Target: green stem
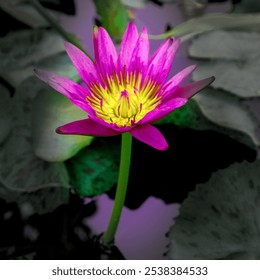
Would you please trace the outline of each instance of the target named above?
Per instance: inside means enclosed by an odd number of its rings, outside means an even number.
[[[123,133],[122,135],[121,154],[119,171],[118,182],[115,199],[114,201],[114,205],[109,223],[108,227],[106,231],[102,237],[102,242],[106,245],[110,243],[114,240],[115,233],[116,233],[120,218],[124,204],[125,200],[128,183],[129,173],[130,168],[131,156],[132,136],[128,133]]]
[[[33,7],[45,18],[47,22],[49,22],[52,27],[62,36],[64,40],[69,42],[71,43],[83,51],[87,55],[91,58],[81,44],[76,38],[74,35],[69,33],[55,20],[53,18],[46,10],[38,1],[39,0],[29,0]]]

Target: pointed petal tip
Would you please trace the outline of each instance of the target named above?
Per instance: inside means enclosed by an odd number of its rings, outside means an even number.
[[[37,68],[33,68],[33,72],[38,78],[38,69]]]
[[[216,78],[214,77],[216,76],[212,76],[208,78],[209,84],[207,85],[209,85],[214,82]]]
[[[128,132],[131,134],[131,135],[140,141],[156,149],[162,151],[164,151],[168,149],[168,144],[166,140],[160,131],[155,127],[149,124],[143,124],[145,125],[137,126]]]
[[[76,49],[78,49],[76,46],[71,43],[67,41],[64,41],[64,46],[67,53],[71,50]]]
[[[189,69],[192,73],[197,67],[197,65],[195,64],[193,64],[187,67],[187,69]]]
[[[33,68],[33,70],[34,74],[38,76],[40,74],[41,70],[37,68]]]
[[[96,34],[97,34],[99,27],[97,25],[93,25],[93,33]]]
[[[59,134],[63,134],[62,127],[57,127],[55,130],[56,133]]]
[[[169,39],[172,44],[174,44],[172,43],[180,45],[181,43],[181,42],[180,38],[176,37],[172,37],[168,39],[168,41]]]
[[[143,27],[141,33],[142,36],[148,36],[148,31],[146,27]]]
[[[163,146],[159,148],[156,149],[159,149],[157,150],[164,151],[168,150],[169,146],[167,142],[165,142],[167,143]]]
[[[131,20],[128,24],[127,28],[131,27],[132,28],[136,28],[136,26],[134,22],[132,21]]]
[[[33,71],[36,76],[41,80],[46,83],[49,83],[50,78],[52,74],[52,73],[38,68],[34,68]]]
[[[174,93],[175,97],[190,98],[214,82],[215,78],[216,77],[212,76],[198,81],[193,82],[178,88]]]

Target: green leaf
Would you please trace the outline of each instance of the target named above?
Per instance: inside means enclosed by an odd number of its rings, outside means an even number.
[[[12,114],[11,101],[10,95],[8,91],[4,86],[0,84],[0,144],[3,142],[8,135],[11,129],[12,118]]]
[[[242,0],[241,2],[234,5],[234,12],[241,13],[255,13],[260,12],[260,4],[259,0]]]
[[[13,17],[27,25],[33,28],[43,27],[47,27],[50,25],[49,24],[35,9],[28,1],[20,0],[11,0],[13,1],[0,0],[0,8]],[[51,13],[51,11],[48,12]]]
[[[170,244],[167,256],[172,259],[260,259],[259,235],[260,235],[259,219],[260,207],[259,197],[260,189],[260,179],[259,175],[260,165],[260,160],[252,163],[244,162],[240,164],[237,163],[224,170],[221,170],[213,174],[210,180],[204,184],[198,185],[196,191],[190,193],[188,197],[181,206],[180,212],[169,232]]]
[[[120,42],[123,35],[127,26],[129,19],[128,14],[126,9],[121,1],[122,0],[107,0],[105,6],[103,0],[93,0],[94,3],[96,7],[96,11],[99,16],[100,16],[102,23],[102,25],[108,32],[116,41],[118,43]]]
[[[63,40],[55,33],[50,31],[39,29],[34,30],[25,30],[8,33],[8,35],[0,39],[0,72],[1,76],[8,71],[17,69],[25,67],[29,65],[33,65],[37,62],[45,58],[58,53],[64,50]]]
[[[194,41],[190,49],[190,53],[193,58],[207,58],[212,60],[206,61],[201,61],[198,68],[193,75],[194,80],[197,80],[209,75],[208,73],[215,76],[217,80],[210,86],[228,91],[243,98],[257,97],[260,96],[260,81],[259,77],[260,59],[260,50],[258,46],[260,45],[260,35],[253,33],[235,32],[217,31],[202,35]],[[219,42],[223,42],[220,45]]]
[[[78,153],[76,156],[69,160],[67,164],[72,184],[81,196],[90,196],[99,195],[111,189],[117,181],[119,166],[120,149],[120,145],[114,144],[113,143],[108,145],[105,141],[100,140],[99,142],[94,144]]]
[[[35,154],[42,159],[53,162],[62,162],[74,156],[78,151],[87,146],[92,142],[93,138],[92,136],[64,135],[60,135],[55,132],[56,128],[64,124],[74,121],[87,118],[87,114],[82,110],[70,102],[68,98],[57,92],[48,88],[39,91],[33,105],[33,126],[32,130],[33,136],[33,146]]]
[[[183,37],[182,39],[185,40],[190,39],[199,34],[209,31],[232,28],[242,28],[240,27],[246,28],[254,26],[258,26],[260,23],[260,14],[249,15],[245,14],[246,15],[235,14],[211,13],[206,15],[188,20],[176,26],[171,30],[163,34],[157,35],[148,35],[152,39],[164,39],[168,38],[172,36]]]
[[[32,115],[32,102],[36,94],[42,86],[42,82],[33,77],[25,80],[17,90],[13,99],[12,106],[15,113],[13,117],[13,125],[11,133],[4,143],[0,147],[0,193],[2,197],[8,201],[15,201],[22,207],[24,203],[29,204],[32,209],[33,213],[43,213],[51,211],[60,205],[68,201],[69,187],[68,180],[69,180],[67,171],[63,163],[49,163],[36,157],[32,149],[31,129]]]

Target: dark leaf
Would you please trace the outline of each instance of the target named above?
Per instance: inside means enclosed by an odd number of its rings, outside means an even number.
[[[51,211],[61,204],[66,203],[68,199],[69,186],[68,185],[68,176],[67,171],[63,163],[49,163],[40,159],[34,155],[32,148],[31,135],[32,109],[32,102],[36,94],[42,86],[41,82],[35,78],[30,78],[20,85],[16,93],[12,103],[13,117],[13,124],[11,133],[0,148],[0,178],[1,182],[0,191],[2,197],[9,201],[15,201],[22,206],[28,205],[33,213],[42,213]]]
[[[8,135],[11,129],[12,120],[12,116],[11,99],[10,95],[8,91],[5,87],[0,84],[0,146],[5,139]]]
[[[35,30],[29,30],[17,31],[9,33],[6,37],[0,39],[0,73],[1,75],[11,70],[15,70],[29,65],[33,65],[37,62],[45,58],[58,53],[64,50],[63,40],[55,33],[45,30],[37,29]]]
[[[260,259],[259,238],[259,222],[260,202],[259,198],[260,188],[259,172],[260,168],[260,160],[253,163],[244,162],[240,164],[234,164],[226,169],[215,172],[207,183],[197,186],[196,191],[190,193],[188,198],[184,202],[180,210],[180,214],[176,219],[169,233],[170,243],[169,251],[167,255],[171,259],[197,259],[201,260],[206,259]]]

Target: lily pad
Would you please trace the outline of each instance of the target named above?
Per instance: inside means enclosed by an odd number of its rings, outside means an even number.
[[[4,86],[0,84],[0,144],[3,142],[8,135],[11,129],[12,118],[11,101],[10,95],[8,91]]]
[[[19,86],[22,81],[29,77],[34,75],[33,69],[37,68],[42,69],[59,74],[63,76],[66,76],[70,78],[70,79],[78,82],[80,79],[75,67],[72,64],[66,52],[62,52],[60,53],[59,53],[43,59],[33,65],[30,65],[20,69],[16,69],[5,73],[2,73],[2,77],[10,84],[15,88]]]
[[[52,89],[47,88],[39,91],[33,105],[33,146],[35,154],[40,158],[52,162],[62,162],[74,156],[78,151],[87,146],[92,142],[93,138],[92,136],[69,135],[60,135],[56,133],[55,129],[64,124],[74,121],[87,118],[87,114],[85,112],[74,105],[65,97]]]
[[[101,140],[97,143],[94,143],[89,149],[88,147],[78,153],[77,155],[67,162],[68,169],[73,187],[74,187],[81,196],[90,196],[99,195],[111,189],[117,181],[119,167],[120,149],[120,145],[114,144],[107,145],[104,141],[104,144]]]
[[[259,175],[260,165],[260,159],[252,163],[245,162],[232,165],[228,168],[214,173],[209,181],[204,184],[198,185],[196,191],[192,192],[182,205],[180,210],[180,214],[176,219],[174,224],[171,228],[169,233],[170,243],[169,250],[167,254],[170,259],[260,259],[260,250],[259,243],[260,229],[259,224],[260,202],[259,198],[260,188],[260,179]]]
[[[33,213],[43,213],[51,211],[60,205],[68,201],[69,187],[68,180],[69,180],[67,171],[63,163],[50,163],[42,160],[35,156],[32,147],[31,125],[32,119],[32,102],[38,90],[42,87],[42,83],[33,77],[23,82],[17,90],[13,99],[12,106],[15,113],[13,117],[13,124],[11,133],[4,143],[0,146],[0,174],[1,188],[0,195],[8,201],[15,201],[22,206],[25,202],[33,207]]]
[[[33,65],[37,62],[45,58],[58,53],[64,50],[64,46],[63,41],[58,34],[54,33],[55,32],[39,29],[33,30],[25,30],[12,32],[0,39],[0,74],[5,73],[11,70],[15,70],[29,65]]]
[[[200,36],[191,46],[190,53],[193,58],[204,58],[212,59],[209,61],[201,61],[197,70],[193,75],[194,80],[196,80],[206,76],[210,73],[216,77],[215,82],[210,86],[228,91],[242,98],[259,97],[260,95],[260,82],[259,78],[260,58],[260,49],[256,46],[260,45],[260,35],[255,33],[233,32],[218,31],[216,32],[208,33]],[[223,42],[220,45],[219,42]]]
[[[207,88],[202,92],[194,97],[194,99],[197,103],[201,111],[206,118],[211,122],[218,125],[220,127],[226,128],[241,132],[250,137],[255,146],[260,146],[260,141],[257,135],[257,131],[259,128],[259,123],[254,115],[250,111],[248,107],[244,104],[237,98],[222,91],[218,91],[213,89]],[[230,133],[236,140],[240,140],[240,136],[236,137],[234,134]]]
[[[260,34],[252,32],[243,32],[218,30],[216,31],[212,31],[201,35],[192,41],[192,43],[189,49],[189,55],[194,58],[209,59],[219,59],[226,60],[239,61],[252,60],[256,58],[260,55],[260,51],[259,47],[260,43]]]

